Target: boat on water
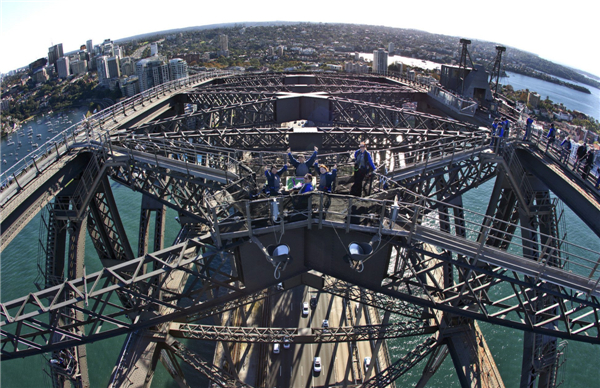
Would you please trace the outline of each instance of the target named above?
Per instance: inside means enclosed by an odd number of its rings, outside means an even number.
[[[39,138],[40,138],[43,136],[40,134],[35,135]]]
[[[12,140],[10,140],[7,142],[7,146],[11,146],[15,144]]]
[[[33,148],[37,148],[38,147],[38,143],[33,143],[32,146]]]

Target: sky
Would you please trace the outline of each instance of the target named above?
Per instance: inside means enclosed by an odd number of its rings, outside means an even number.
[[[259,1],[185,0],[162,2],[155,0],[112,0],[90,1],[56,0],[44,1],[0,0],[0,73],[25,66],[36,59],[47,56],[50,45],[62,43],[65,53],[76,50],[90,38],[95,45],[106,39],[116,40],[140,34],[172,29],[223,23],[290,21],[334,23],[351,23],[415,29],[474,40],[484,40],[534,53],[546,59],[600,76],[600,33],[598,27],[598,5],[594,6],[595,1],[583,0],[558,1],[516,0],[465,2],[443,0],[410,1],[348,2],[317,0],[289,1],[263,0]]]

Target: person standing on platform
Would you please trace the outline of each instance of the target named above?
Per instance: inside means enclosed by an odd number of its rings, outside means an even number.
[[[371,156],[369,152],[366,150],[366,146],[364,142],[360,142],[359,148],[354,154],[354,183],[351,188],[350,194],[356,196],[362,196],[362,191],[363,181],[365,176],[376,169]]]
[[[568,164],[571,151],[571,140],[569,135],[567,138],[562,141],[561,146],[561,152],[559,160],[559,162],[562,162]]]
[[[523,141],[529,141],[529,137],[530,138],[533,121],[533,120],[532,116],[529,116],[526,121],[526,126],[525,133],[523,139]]]
[[[492,138],[490,145],[492,147],[494,146],[496,138],[498,126],[498,119],[494,119],[494,121],[492,125],[492,130],[491,134]]]
[[[316,161],[314,167],[315,167],[316,175],[318,178],[318,182],[317,190],[327,192],[332,192],[332,185],[336,178],[337,174],[337,165],[334,166],[330,173],[328,169],[324,164],[319,165]]]
[[[594,162],[594,153],[593,149],[590,148],[587,152],[586,156],[585,157],[585,166],[583,167],[583,171],[581,175],[583,180],[587,180],[587,178],[592,167]]]
[[[503,136],[504,138],[508,138],[509,136],[510,127],[510,123],[508,118],[504,118],[503,125],[504,131]]]
[[[554,123],[552,123],[549,129],[547,136],[547,144],[545,153],[546,152],[547,152],[549,147],[554,143],[556,136],[556,130],[554,126]]]
[[[583,145],[581,145],[577,148],[576,153],[576,160],[574,164],[573,169],[576,172],[581,165],[583,160],[584,159],[587,152],[587,143],[584,141]]]
[[[297,160],[291,153],[291,148],[288,148],[288,155],[291,166],[292,164],[296,168],[295,175],[297,177],[303,177],[309,172],[310,168],[315,161],[317,156],[318,149],[315,145],[314,151],[311,157],[307,161],[304,155],[299,155]]]
[[[597,173],[597,181],[595,185],[596,190],[597,189],[600,189],[600,167],[598,167],[596,171]]]
[[[278,168],[274,165],[270,167],[265,167],[265,177],[267,178],[267,182],[265,190],[267,194],[274,196],[279,195],[281,190],[281,177],[284,172],[287,171],[288,165],[286,164],[279,170],[276,169]]]

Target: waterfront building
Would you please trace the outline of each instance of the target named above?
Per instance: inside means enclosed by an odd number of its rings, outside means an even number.
[[[169,60],[170,80],[174,80],[188,77],[188,67],[186,61],[180,58],[176,58]]]
[[[387,74],[387,70],[388,52],[381,48],[373,51],[373,73],[385,75]]]
[[[395,50],[395,46],[393,42],[390,42],[388,45],[388,51],[390,54],[394,53]]]
[[[350,62],[346,62],[344,65],[344,70],[349,73],[361,74],[365,74],[368,73],[368,67],[366,64],[362,63]]]
[[[540,102],[541,98],[539,94],[535,92],[529,92],[527,98],[527,104],[534,108],[537,108]]]
[[[151,88],[166,82],[169,80],[169,69],[163,57],[157,55],[157,56],[142,59],[136,63],[136,74],[139,79],[140,92],[144,91]]]
[[[411,81],[415,81],[416,79],[416,75],[415,71],[411,69],[407,71],[407,78]]]
[[[56,64],[58,74],[59,78],[66,78],[70,75],[71,75],[69,63],[69,57],[61,57],[57,59]]]

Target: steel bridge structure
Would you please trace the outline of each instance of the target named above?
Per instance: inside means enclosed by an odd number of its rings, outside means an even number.
[[[220,386],[254,386],[255,382],[240,381],[228,346],[224,346],[229,368],[218,365],[187,348],[183,339],[237,343],[315,343],[373,341],[419,335],[422,343],[360,384],[364,386],[388,386],[424,359],[428,362],[418,386],[424,386],[448,353],[452,357],[462,386],[503,386],[501,378],[483,377],[480,364],[464,360],[463,338],[478,338],[477,320],[524,331],[521,387],[557,387],[562,339],[600,344],[600,253],[567,242],[562,206],[569,206],[599,237],[600,198],[589,183],[576,177],[540,144],[504,138],[500,147],[490,148],[490,131],[459,118],[443,118],[429,105],[425,87],[383,76],[335,74],[248,74],[210,73],[159,87],[110,108],[65,131],[28,158],[3,173],[0,197],[2,251],[39,212],[43,212],[38,291],[0,303],[1,361],[46,354],[54,386],[89,386],[86,344],[126,334],[127,340],[111,376],[111,386],[122,386],[135,363],[145,361],[133,343],[150,352],[154,367],[160,358],[180,386],[188,386],[178,359]],[[273,297],[280,282],[287,289],[303,285],[375,308],[387,317],[381,324],[306,330],[283,328],[198,323]],[[339,166],[334,192],[265,196],[264,166],[286,164],[288,151],[306,153],[317,147],[319,163]],[[109,181],[142,193],[138,247],[131,246]],[[353,178],[352,151],[365,141],[377,168],[364,182],[361,197],[348,195]],[[485,214],[463,208],[462,194],[492,179],[495,183]],[[182,229],[173,245],[164,244],[166,207],[176,209]],[[88,235],[104,269],[87,272],[83,254]],[[354,242],[366,243],[371,250],[362,256],[353,256],[348,247]],[[290,253],[281,258],[268,248],[284,244]],[[475,343],[470,355],[484,351]]]

